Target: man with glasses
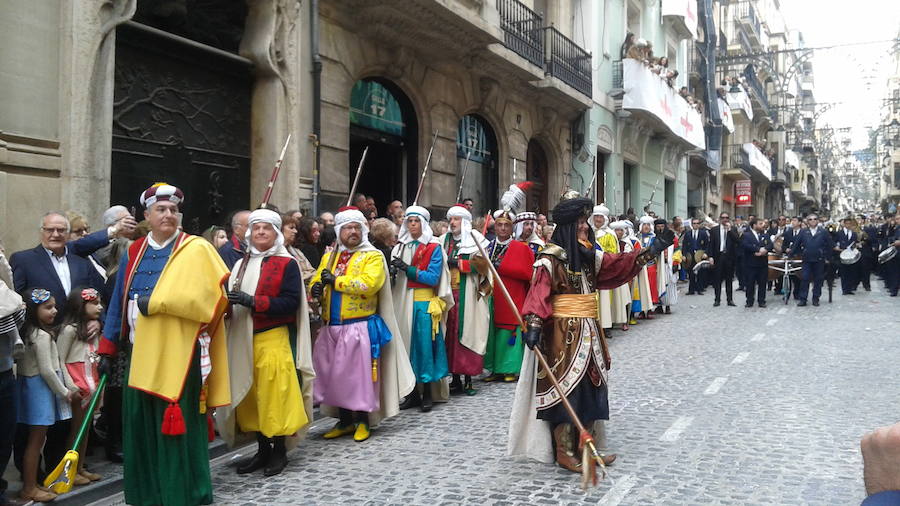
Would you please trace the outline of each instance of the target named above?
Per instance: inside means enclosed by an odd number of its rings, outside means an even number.
[[[808,228],[801,230],[787,252],[794,256],[800,256],[803,262],[798,306],[806,306],[810,280],[813,280],[812,305],[818,306],[825,274],[826,259],[831,253],[833,246],[831,235],[821,226],[818,217],[814,214],[810,214],[806,220]]]
[[[765,233],[767,224],[765,220],[754,218],[749,220],[749,229],[744,233],[741,246],[744,253],[744,278],[746,298],[745,307],[749,308],[753,306],[755,296],[760,308],[766,308],[765,300],[768,266],[768,253],[772,247],[771,242]]]
[[[692,267],[698,262],[707,258],[706,252],[708,248],[710,238],[708,232],[702,228],[699,219],[695,218],[691,220],[691,230],[685,232],[683,237],[682,254],[687,268],[687,272],[689,279],[689,289],[687,295],[703,295],[706,283],[704,270],[697,274]]]
[[[729,213],[720,213],[719,224],[710,230],[709,245],[707,252],[712,264],[712,280],[715,296],[714,306],[720,306],[722,285],[724,280],[728,306],[734,306],[732,291],[732,279],[734,275],[736,250],[739,239],[737,234],[731,225]]]

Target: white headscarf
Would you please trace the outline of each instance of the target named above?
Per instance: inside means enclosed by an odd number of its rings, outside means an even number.
[[[412,205],[405,210],[403,223],[401,223],[400,230],[398,237],[398,241],[403,244],[406,244],[416,240],[423,244],[429,244],[433,237],[433,232],[430,226],[430,212],[422,206]],[[414,239],[409,232],[407,225],[407,221],[409,217],[416,217],[420,219],[422,233],[418,239]]]
[[[610,211],[606,205],[601,203],[601,204],[594,206],[593,210],[589,224],[592,230],[596,231],[598,230],[594,222],[594,216],[605,216],[604,225],[600,228],[604,230],[609,229],[609,215]]]
[[[368,236],[369,230],[367,224],[367,220],[359,209],[355,207],[350,206],[343,209],[335,215],[335,226],[336,240],[339,247],[345,250],[353,252],[363,249],[372,249]],[[347,248],[341,243],[340,234],[341,228],[348,223],[360,223],[362,231],[360,244],[353,248]]]
[[[539,243],[543,246],[544,242],[537,233],[536,213],[532,212],[523,212],[518,215],[515,223],[514,232],[514,237],[518,240],[522,240],[527,243]],[[522,239],[521,237],[524,229],[524,223],[530,220],[533,224],[532,232],[530,237]]]
[[[454,217],[458,217],[462,218],[460,227],[460,231],[458,235],[452,232],[454,240],[459,241],[459,251],[464,254],[470,253],[474,253],[477,249],[476,245],[471,233],[472,227],[472,215],[464,206],[458,205],[454,205],[448,210],[447,215],[448,220]]]
[[[250,249],[251,257],[268,256],[274,255],[284,248],[284,237],[281,230],[282,226],[281,216],[277,213],[269,209],[257,209],[250,213],[248,220],[248,227],[245,235],[245,239]],[[271,225],[275,231],[277,236],[274,245],[266,251],[260,251],[253,245],[251,240],[253,225],[257,223],[267,223]]]

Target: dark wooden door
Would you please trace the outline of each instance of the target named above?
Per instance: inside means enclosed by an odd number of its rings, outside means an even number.
[[[131,23],[117,29],[112,151],[111,203],[140,207],[139,198],[142,191],[155,182],[164,181],[177,186],[185,192],[184,227],[187,232],[198,233],[210,224],[222,224],[231,210],[251,207],[249,191],[250,167],[250,104],[252,79],[249,62],[235,56]]]

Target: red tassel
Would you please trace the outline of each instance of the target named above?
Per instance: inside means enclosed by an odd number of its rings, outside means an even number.
[[[186,433],[186,428],[181,409],[179,405],[173,402],[169,404],[164,413],[161,431],[164,434],[174,436],[181,435]]]
[[[207,413],[206,420],[207,418],[208,438],[208,442],[212,443],[215,439],[215,430],[211,414]]]

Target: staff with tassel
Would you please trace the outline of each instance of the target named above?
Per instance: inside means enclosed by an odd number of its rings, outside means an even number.
[[[562,403],[579,432],[579,438],[582,451],[582,486],[585,490],[591,485],[596,486],[598,481],[596,473],[596,464],[601,467],[603,476],[607,476],[606,467],[600,454],[595,445],[592,437],[580,420],[544,356],[538,347],[534,347],[533,351],[545,373],[560,397]],[[491,262],[486,263],[492,275],[494,289],[502,294],[502,298],[516,316],[523,332],[527,331],[527,327],[499,275]],[[476,237],[476,245],[484,258],[490,258]]]

